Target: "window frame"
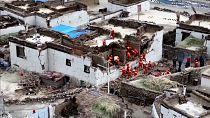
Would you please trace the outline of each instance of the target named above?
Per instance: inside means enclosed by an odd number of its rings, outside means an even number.
[[[67,57],[66,62],[66,66],[67,66],[71,67],[72,65],[71,61],[72,63],[71,59],[68,59]],[[70,61],[70,65],[68,64]]]
[[[19,58],[26,59],[25,48],[26,47],[20,46],[17,45],[16,48],[16,56]]]
[[[84,72],[89,74],[90,72],[90,66],[84,65]],[[89,71],[87,71],[88,68]]]

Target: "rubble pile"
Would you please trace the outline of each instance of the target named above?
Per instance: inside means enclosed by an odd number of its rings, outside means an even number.
[[[47,95],[44,97],[38,97],[36,98],[28,97],[21,101],[16,99],[17,100],[5,100],[5,104],[22,104],[31,103],[42,102],[40,103],[49,102],[53,102],[59,99],[64,99],[69,98],[83,91],[82,90],[81,88],[80,88],[76,88],[78,89],[71,90],[64,92],[51,95],[47,96]]]
[[[163,91],[173,87],[177,86],[177,83],[169,80],[169,79],[164,78],[160,79],[149,77],[145,79],[144,79],[142,83],[143,83],[143,85],[150,89],[161,92],[163,92]]]

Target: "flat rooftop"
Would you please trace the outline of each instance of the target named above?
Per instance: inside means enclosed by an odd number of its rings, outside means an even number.
[[[15,13],[22,16],[26,16],[35,15],[33,14],[41,15],[43,17],[55,17],[71,12],[82,10],[86,10],[88,8],[84,4],[72,1],[68,2],[64,4],[60,1],[51,1],[44,3],[36,3],[27,1],[17,2],[19,1],[15,1],[11,3],[6,3],[5,5],[5,9]]]
[[[198,32],[200,32],[208,34],[210,33],[210,17],[209,15],[199,14],[195,14],[191,16],[190,16],[189,20],[186,21],[182,23],[179,23],[179,27],[187,30],[192,30]]]
[[[38,34],[40,33],[36,33],[31,35],[27,38],[26,37],[26,41],[33,43],[40,44],[45,44],[47,42],[53,42],[54,40],[54,38],[49,36]]]
[[[203,48],[205,40],[194,38],[196,37],[190,36],[188,37],[182,41],[180,43],[176,45],[176,47],[190,50],[195,51],[197,51],[201,49],[202,48]]]
[[[105,39],[106,45],[107,46],[112,43],[115,42],[123,42],[123,39],[119,38],[116,38],[116,37],[113,39],[109,39],[109,35],[101,35],[99,36],[94,38],[94,39],[86,41],[84,44],[85,45],[91,47],[102,47],[103,46],[103,42]]]
[[[119,26],[115,26],[112,24],[103,24],[105,25],[101,26],[102,28],[112,31],[113,29],[116,33],[120,33],[123,39],[126,35],[128,35],[135,34],[137,31],[137,29],[126,27]]]
[[[210,114],[209,115],[210,111],[204,107],[208,107],[210,106],[210,102],[202,96],[202,94],[193,91],[188,98],[186,95],[186,99],[187,101],[183,103],[181,103],[179,102],[181,98],[180,97],[182,96],[176,95],[172,96],[168,98],[164,99],[163,104],[163,105],[167,105],[165,106],[169,107],[179,113],[180,113],[185,116],[190,117],[197,117],[195,118],[201,117],[203,118],[205,116],[207,118]]]
[[[168,27],[170,26],[170,27],[175,28],[177,25],[177,17],[176,13],[162,11],[154,10],[148,10],[150,11],[146,11],[142,13],[138,16],[139,15],[134,15],[130,16],[127,18],[122,18],[126,20],[129,19],[138,20],[142,22],[154,24]],[[186,22],[189,18],[182,15],[180,15],[180,21]],[[168,29],[170,28],[166,28]]]
[[[210,29],[210,19],[209,21],[201,20],[194,20],[194,22],[193,20],[191,24],[190,22],[190,25],[202,27]]]
[[[128,6],[136,4],[147,1],[148,0],[108,0],[109,2],[123,6]]]
[[[23,22],[22,21],[11,16],[7,15],[4,15],[0,16],[0,29],[4,29],[10,27],[19,25]]]

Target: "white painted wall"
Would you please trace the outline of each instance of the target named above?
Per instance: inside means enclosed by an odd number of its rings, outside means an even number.
[[[210,34],[206,34],[198,32],[186,30],[180,29],[177,28],[176,31],[176,38],[175,45],[176,45],[180,43],[182,39],[182,32],[192,33],[191,34],[192,36],[199,39],[202,39],[202,34],[205,38],[205,36],[210,35]],[[206,44],[207,48],[207,53],[209,57],[210,55],[210,41],[207,41],[207,46]]]
[[[82,80],[90,83],[94,85],[96,85],[96,81],[94,75],[94,71],[91,67],[90,69],[90,73],[85,73],[84,70],[84,65],[91,66],[91,59],[86,57],[86,58],[81,57],[73,55],[69,55],[69,54],[52,49],[48,49],[49,68],[49,71],[53,71],[60,72],[67,75],[71,77],[74,77],[80,80]],[[66,59],[70,59],[71,61],[71,66],[67,66],[66,63]]]
[[[7,15],[9,15],[22,20],[28,24],[31,25],[36,25],[35,18],[35,16],[33,16],[23,17],[8,11],[4,10],[2,13],[2,14]]]
[[[161,114],[163,114],[163,117],[161,118],[188,118],[179,113],[173,110],[169,109],[168,109],[161,105]],[[174,117],[175,114],[176,117]],[[160,114],[160,116],[161,116],[161,115]]]
[[[204,75],[201,79],[201,85],[202,87],[206,87],[210,88],[210,78],[204,77]]]
[[[120,15],[122,11],[120,11],[107,15],[105,15],[105,20],[108,20],[114,17],[116,17]],[[90,19],[89,23],[94,23],[92,22],[98,23],[104,20],[104,19],[101,18],[103,17],[99,17],[99,18],[92,20]]]
[[[39,16],[35,16],[35,18],[36,26],[39,27],[48,28],[47,25],[47,23],[46,18],[43,18]]]
[[[52,27],[62,24],[65,25],[67,25],[75,27],[88,24],[89,22],[89,16],[87,12],[88,11],[81,10],[83,11],[78,11],[66,14],[57,18],[51,20],[50,25]]]
[[[105,5],[108,5],[106,6],[108,10],[109,11],[114,12],[120,10],[122,10],[130,12],[129,16],[130,15],[133,15],[138,13],[138,5],[141,5],[141,12],[144,12],[150,10],[150,2],[148,1],[144,1],[146,2],[142,2],[138,4],[132,5],[128,7],[121,6],[116,4],[113,4],[109,2]]]
[[[42,70],[40,62],[38,58],[39,51],[28,47],[25,47],[25,51],[26,59],[21,58],[17,57],[16,50],[16,45],[20,46],[20,45],[10,42],[9,45],[10,45],[11,65],[14,66],[14,64],[19,65],[19,67],[25,70],[30,71],[41,73],[45,71],[53,71],[60,72],[71,77],[74,77],[78,79],[78,80],[82,80],[89,83],[93,85],[99,86],[99,85],[107,83],[108,78],[108,76],[110,81],[113,80],[117,79],[121,74],[120,70],[118,69],[110,69],[109,77],[108,75],[107,77],[107,72],[104,71],[104,72],[99,69],[100,68],[91,67],[91,64],[92,60],[88,57],[87,57],[72,55],[59,51],[52,49],[48,49],[41,51],[41,55],[40,57],[43,65],[45,62],[45,70]],[[90,73],[88,73],[84,72],[84,65],[89,66],[90,66]],[[67,66],[66,63],[66,59],[72,60],[71,61],[71,66]]]
[[[18,32],[22,30],[25,30],[25,27],[23,25],[19,25],[17,26],[9,27],[4,29],[0,29],[0,36],[3,35],[7,34],[14,33]]]
[[[126,8],[128,12],[130,12],[129,16],[130,15],[133,15],[138,14],[138,5],[141,5],[141,12],[144,12],[150,10],[150,2],[148,1],[144,1],[146,2],[142,2],[136,5],[133,5]]]
[[[152,118],[160,118],[155,107],[154,102],[152,105]]]
[[[148,52],[145,57],[146,57],[146,61],[149,62],[149,61],[154,62],[160,61],[162,58],[162,51],[163,37],[163,30],[156,32],[153,43],[152,44],[149,50],[149,54]]]
[[[40,55],[41,63],[44,64],[45,64],[45,70],[42,70],[42,68],[38,57],[39,53],[39,51],[28,47],[25,47],[25,53],[26,57],[25,59],[17,57],[16,50],[16,46],[22,46],[11,42],[9,42],[10,50],[11,65],[14,66],[14,64],[19,65],[19,67],[25,70],[29,71],[33,71],[41,73],[44,71],[48,69],[48,63],[47,54],[47,50],[45,50],[41,51],[41,57]]]
[[[76,11],[71,13],[65,14],[57,18],[52,19],[50,22],[50,26],[53,27],[61,24],[68,25],[75,27],[87,24],[89,23],[89,16],[87,12],[88,11],[81,10],[83,11]],[[28,24],[31,25],[35,25],[39,27],[42,27],[47,28],[47,23],[46,19],[36,15],[32,16],[24,17],[18,15],[10,12],[8,11],[3,11],[2,14],[6,15],[10,15],[16,18],[20,19],[24,21]]]

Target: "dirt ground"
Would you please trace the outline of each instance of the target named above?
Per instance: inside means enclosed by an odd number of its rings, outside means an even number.
[[[79,110],[80,114],[79,118],[94,118],[95,116],[95,115],[92,111],[92,107],[97,100],[102,97],[107,97],[114,101],[119,105],[122,107],[120,108],[124,107],[124,103],[128,104],[128,108],[132,109],[134,113],[133,113],[132,117],[135,118],[151,118],[151,108],[150,106],[146,107],[138,106],[134,104],[128,103],[126,100],[123,104],[122,101],[122,99],[116,96],[112,95],[106,95],[108,94],[102,91],[99,91],[99,92],[95,90],[84,90],[84,91],[77,95],[77,101],[79,104]]]

